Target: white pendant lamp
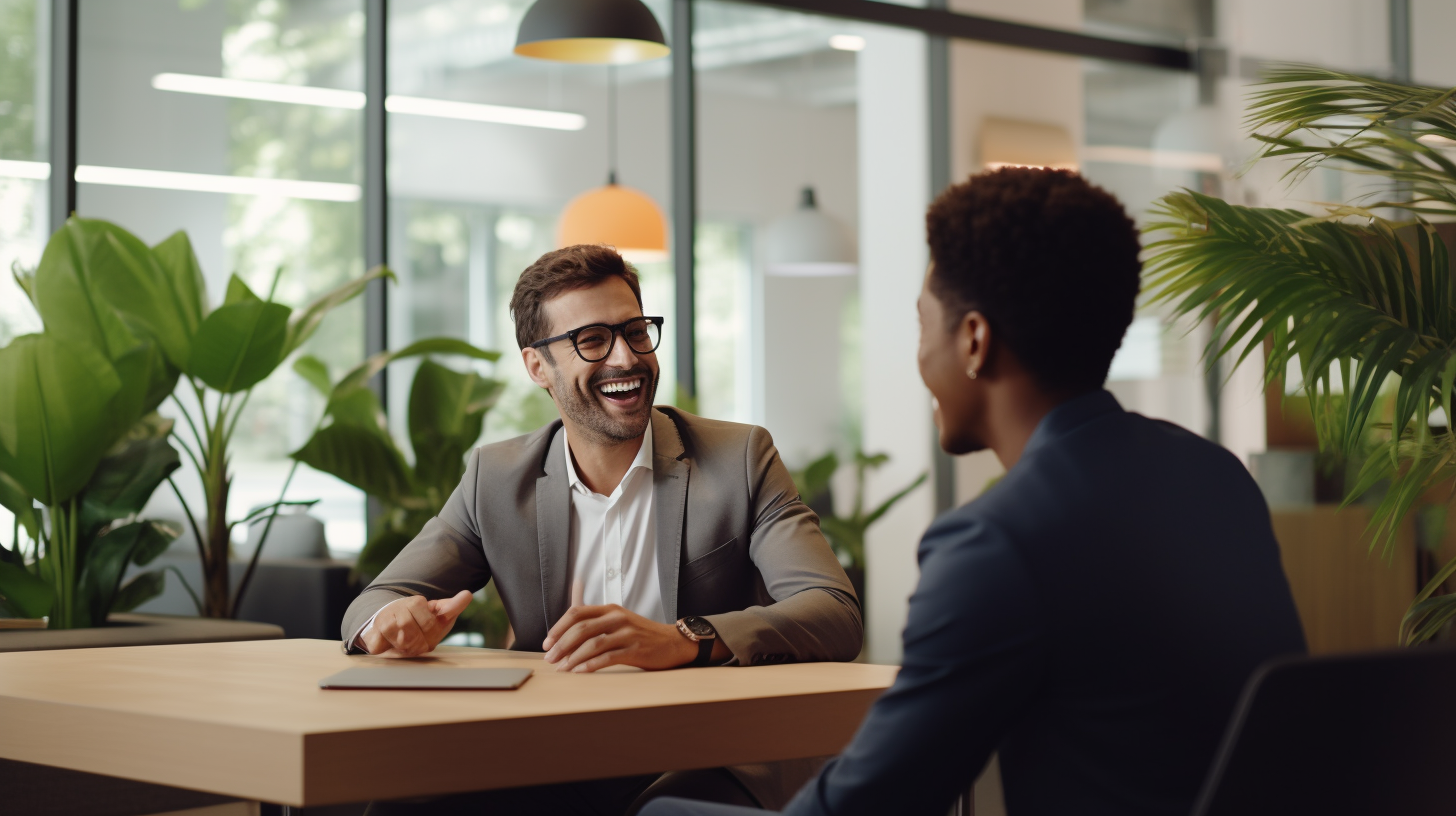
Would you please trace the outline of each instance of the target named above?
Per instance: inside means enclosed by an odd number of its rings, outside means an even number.
[[[854,275],[857,271],[856,254],[845,229],[834,219],[819,210],[813,187],[804,187],[798,210],[771,223],[765,231],[765,272],[771,275],[794,277],[825,277]]]
[[[615,68],[609,65],[608,100],[608,181],[605,186],[586,191],[570,201],[562,212],[557,231],[557,244],[561,247],[583,244],[612,245],[626,260],[637,263],[667,260],[668,252],[666,219],[654,201],[642,191],[618,184],[616,168],[616,87]]]

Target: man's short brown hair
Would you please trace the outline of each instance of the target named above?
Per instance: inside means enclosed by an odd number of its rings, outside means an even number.
[[[629,286],[641,308],[642,300],[638,276],[632,265],[626,262],[616,250],[608,246],[583,244],[566,247],[544,254],[523,272],[515,287],[509,307],[514,323],[518,347],[522,349],[549,336],[550,327],[544,312],[544,303],[566,292],[594,286],[612,277],[621,277]]]

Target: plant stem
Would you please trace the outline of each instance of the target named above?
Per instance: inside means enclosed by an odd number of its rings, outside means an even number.
[[[197,426],[183,404],[177,397],[175,391],[171,396],[171,398],[186,422],[193,432],[194,438],[198,443],[200,447],[202,443],[202,436]],[[198,462],[197,457],[193,455],[193,461],[200,474],[203,469]],[[181,443],[182,437],[174,432],[174,436]],[[189,448],[188,452],[190,456],[192,453]]]
[[[203,429],[207,432],[207,436],[211,437],[212,425],[209,418],[206,403],[205,390],[198,386],[197,381],[190,381],[196,398],[198,402],[200,412],[202,417]],[[207,451],[207,447],[206,442],[203,436],[199,435],[197,441],[205,457]]]
[[[257,542],[232,603],[229,617],[236,618],[241,607],[242,599],[248,587],[266,540],[293,478],[298,468],[299,460],[294,460],[280,492],[278,501],[272,511]]]
[[[174,480],[169,476],[167,480],[183,509],[189,524],[193,532],[204,572],[206,571],[207,555],[204,539],[189,505],[181,493]]]
[[[230,589],[229,574],[229,532],[226,515],[230,485],[226,449],[222,436],[222,426],[220,416],[218,423],[209,425],[210,445],[203,456],[208,468],[203,476],[207,505],[207,543],[208,559],[204,585],[204,612],[207,617],[228,618]]]
[[[252,388],[245,392],[239,405],[228,424],[226,432],[223,438],[224,447],[229,446],[237,424],[251,396]]]
[[[78,571],[77,558],[77,510],[75,497],[64,503],[50,507],[52,529],[51,546],[47,547],[46,557],[50,562],[50,575],[55,597],[49,624],[51,629],[70,629],[85,624],[78,620],[75,604],[75,585]]]

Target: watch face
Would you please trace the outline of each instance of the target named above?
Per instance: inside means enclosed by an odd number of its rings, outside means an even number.
[[[716,637],[716,631],[712,625],[706,620],[700,617],[692,616],[688,616],[682,620],[692,633],[699,638]]]

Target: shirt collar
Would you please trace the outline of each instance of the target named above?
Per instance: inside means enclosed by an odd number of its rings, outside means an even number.
[[[1113,395],[1104,388],[1080,395],[1060,404],[1045,415],[1023,449],[1022,460],[1039,448],[1055,441],[1071,433],[1081,426],[1104,415],[1124,410]]]
[[[621,488],[639,467],[649,472],[653,471],[653,435],[651,422],[643,438],[642,443],[635,457],[616,492],[620,492]],[[580,490],[586,493],[593,492],[581,480],[575,467],[569,444],[569,438],[564,425],[561,431],[563,439],[563,449],[566,462],[566,468],[570,488]]]

